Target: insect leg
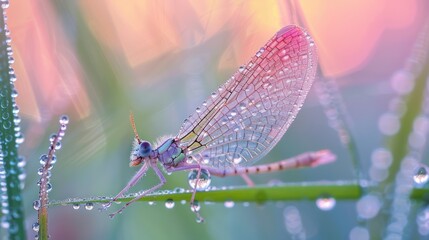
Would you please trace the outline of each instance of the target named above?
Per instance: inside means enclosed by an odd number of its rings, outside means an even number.
[[[127,207],[131,204],[147,195],[148,194],[163,186],[166,182],[166,180],[162,173],[157,166],[156,163],[151,163],[150,165],[153,170],[154,170],[156,174],[159,177],[160,181],[161,182],[154,186],[149,189],[145,190],[144,192],[137,196],[133,199],[125,204],[122,208],[115,212],[111,214],[109,214],[109,217],[113,218],[116,214],[120,213]]]
[[[104,203],[100,209],[101,210],[105,210],[111,206],[114,201],[121,197],[132,187],[142,178],[148,169],[148,165],[146,162],[140,169],[132,178],[122,190],[109,202],[105,204]]]

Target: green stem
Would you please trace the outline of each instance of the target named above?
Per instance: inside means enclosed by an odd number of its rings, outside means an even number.
[[[200,201],[217,202],[231,201],[244,202],[252,202],[261,203],[269,201],[287,201],[307,199],[308,200],[315,200],[321,197],[328,196],[340,200],[345,200],[358,199],[361,195],[361,188],[356,182],[344,181],[337,181],[335,182],[317,182],[307,183],[283,184],[274,186],[264,185],[260,185],[253,187],[242,186],[219,190],[213,190],[197,192],[196,199]],[[185,200],[190,201],[192,193],[191,191],[180,193],[176,191],[171,191],[170,193],[152,194],[140,199],[139,201],[163,201],[170,199],[177,201]],[[52,206],[67,204],[105,203],[109,202],[110,198],[99,198],[75,199],[70,199],[59,201],[52,201],[47,205]],[[131,200],[134,196],[126,196],[128,197],[119,198],[117,202],[126,202]]]
[[[1,8],[0,15],[0,40],[0,109],[0,137],[1,149],[4,155],[3,162],[7,192],[8,213],[5,217],[8,224],[9,239],[26,239],[26,234],[24,224],[24,215],[21,191],[21,182],[18,176],[23,172],[19,165],[18,147],[17,138],[19,141],[23,138],[15,129],[16,124],[18,117],[14,108],[16,105],[14,97],[14,87],[13,82],[15,78],[13,70],[10,66],[9,54],[12,50],[8,50],[9,45],[7,39],[8,30],[4,20],[5,14],[5,10]]]

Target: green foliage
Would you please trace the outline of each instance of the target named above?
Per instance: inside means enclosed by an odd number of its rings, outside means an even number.
[[[19,122],[19,118],[15,110],[14,87],[13,83],[16,79],[13,70],[10,65],[11,51],[8,42],[6,22],[4,22],[5,12],[3,8],[0,11],[0,100],[0,142],[1,144],[0,151],[3,155],[2,169],[4,167],[4,180],[6,184],[6,193],[1,194],[7,197],[7,204],[3,205],[3,213],[7,212],[6,216],[2,216],[4,225],[7,225],[8,233],[10,239],[26,239],[26,234],[24,224],[24,220],[23,201],[21,193],[21,182],[19,176],[23,171],[19,163],[21,161],[18,155],[18,145],[22,139],[22,134],[14,128]],[[6,210],[4,206],[8,206]]]

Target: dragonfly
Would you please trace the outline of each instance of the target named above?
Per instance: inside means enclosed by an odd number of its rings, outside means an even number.
[[[108,216],[113,217],[124,210],[127,206],[162,187],[167,181],[159,167],[169,173],[180,171],[190,171],[194,173],[193,192],[190,202],[193,207],[197,190],[201,190],[204,181],[212,175],[221,177],[239,175],[250,185],[254,185],[247,174],[265,173],[308,166],[312,167],[331,162],[335,160],[335,155],[328,150],[321,150],[314,152],[309,152],[284,160],[272,163],[259,165],[252,165],[268,153],[280,140],[295,118],[303,104],[315,78],[318,64],[316,47],[310,35],[303,29],[292,24],[281,29],[261,48],[260,48],[246,65],[241,66],[233,76],[215,92],[185,120],[177,136],[165,138],[153,147],[149,142],[140,138],[137,132],[133,115],[129,115],[135,137],[133,149],[131,153],[129,166],[142,166],[123,189],[109,202],[103,205],[102,209],[106,209],[121,197],[142,178],[149,169],[153,169],[160,181],[157,185],[141,192],[117,211]],[[194,209],[199,218],[198,210]]]

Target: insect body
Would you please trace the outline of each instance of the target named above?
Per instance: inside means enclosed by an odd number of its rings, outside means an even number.
[[[243,66],[223,85],[208,98],[184,123],[178,134],[174,137],[169,138],[154,148],[146,141],[140,140],[131,114],[131,121],[135,135],[136,143],[130,158],[130,166],[137,166],[143,164],[141,168],[119,194],[112,201],[116,200],[136,184],[148,169],[152,168],[160,179],[159,184],[143,192],[111,216],[120,212],[130,204],[162,186],[167,181],[158,167],[158,163],[168,172],[187,170],[194,170],[197,174],[191,204],[193,204],[199,178],[209,174],[218,176],[241,175],[251,185],[252,183],[246,174],[262,173],[306,166],[314,166],[335,160],[335,156],[327,150],[305,153],[290,159],[268,164],[256,166],[250,166],[269,152],[279,141],[295,118],[303,103],[315,77],[317,65],[317,53],[312,39],[304,30],[296,26],[287,26],[275,34],[255,55],[248,64]],[[103,206],[106,208],[110,206],[111,202]]]

